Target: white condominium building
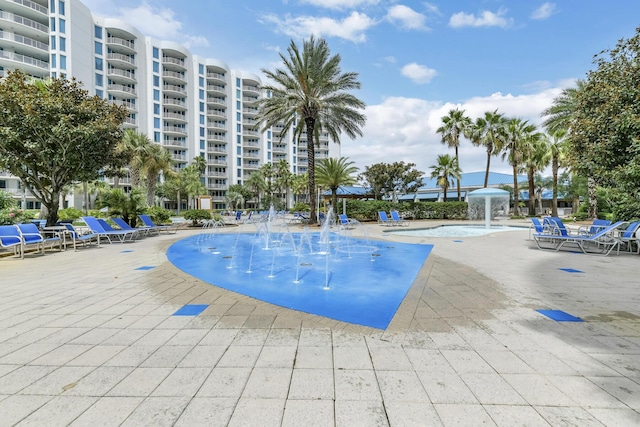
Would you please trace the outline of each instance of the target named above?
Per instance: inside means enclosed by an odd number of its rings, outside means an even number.
[[[197,156],[206,158],[207,168],[202,178],[212,198],[214,208],[226,208],[225,195],[230,185],[243,183],[264,164],[286,160],[294,174],[303,174],[309,169],[307,140],[294,141],[289,132],[281,139],[282,128],[275,127],[265,132],[255,130],[256,101],[265,95],[259,88],[262,83],[259,76],[231,69],[221,60],[201,57],[190,53],[186,47],[176,43],[147,37],[131,25],[119,20],[95,16],[80,0],[0,0],[0,77],[8,70],[19,69],[35,77],[73,77],[82,82],[86,90],[117,104],[125,106],[130,113],[123,126],[145,134],[154,142],[163,146],[173,155],[176,170],[184,168]],[[21,188],[18,180],[0,171],[0,188],[27,202],[25,208],[38,208],[36,201]],[[339,156],[339,144],[329,143],[328,135],[321,135],[315,154],[316,159]]]

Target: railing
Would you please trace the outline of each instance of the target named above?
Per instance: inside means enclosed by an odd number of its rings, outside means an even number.
[[[184,128],[179,127],[175,126],[164,126],[163,129],[166,132],[171,132],[183,134],[187,134],[186,129]]]
[[[213,145],[208,145],[207,150],[208,153],[215,153],[226,154],[227,152],[226,148],[224,147],[217,146]]]
[[[133,125],[137,125],[137,120],[133,118],[129,117],[127,117],[124,122],[127,124]]]
[[[9,20],[14,22],[34,29],[48,34],[49,30],[48,26],[42,24],[33,20],[16,15],[12,13],[8,12],[0,11],[0,19],[4,19]]]
[[[130,64],[135,65],[136,63],[135,59],[130,56],[122,54],[116,53],[108,53],[107,56],[107,60],[117,60],[129,63]]]
[[[220,141],[226,141],[226,134],[216,133],[208,133],[207,135],[207,139],[209,140]]]
[[[109,76],[113,76],[115,75],[125,77],[130,79],[135,80],[135,74],[131,73],[130,71],[113,68],[108,68],[107,71],[107,75]]]
[[[163,145],[166,146],[174,146],[185,147],[187,146],[186,141],[174,139],[164,139],[163,141]]]
[[[176,105],[186,107],[186,102],[182,100],[173,98],[163,98],[163,103],[166,104]]]
[[[226,110],[218,109],[208,109],[207,112],[208,115],[216,115],[224,117],[226,117]]]
[[[128,48],[132,50],[135,50],[135,46],[133,41],[126,40],[118,37],[115,37],[111,36],[106,39],[107,44],[115,44],[123,46]]]
[[[164,84],[163,86],[163,90],[167,91],[168,90],[177,92],[181,93],[186,94],[186,89],[180,86],[168,84]]]
[[[256,102],[258,101],[258,97],[244,97],[241,99],[245,102]]]
[[[164,70],[162,74],[164,78],[165,77],[171,77],[176,78],[182,80],[186,80],[185,74],[173,71]]]
[[[172,158],[175,160],[182,160],[186,161],[187,160],[187,156],[184,154],[179,154],[173,153]]]
[[[209,91],[213,91],[226,92],[226,87],[218,85],[207,85],[207,90]]]
[[[111,84],[107,86],[107,90],[114,91],[119,91],[126,92],[131,94],[136,95],[136,89],[131,87],[120,85],[115,84]]]
[[[208,77],[206,78],[212,78],[216,79],[225,80],[225,75],[220,73],[210,72],[208,72],[206,76]]]
[[[219,129],[227,129],[226,123],[217,121],[207,121],[207,126]]]
[[[20,35],[9,32],[5,32],[0,29],[0,38],[7,40],[11,40],[24,45],[29,46],[48,52],[50,47],[46,44],[36,40]]]
[[[208,165],[227,166],[227,162],[226,160],[214,159],[208,159],[207,162]]]
[[[164,112],[163,114],[163,118],[172,119],[176,119],[184,121],[186,121],[186,115],[176,113]]]
[[[20,4],[24,6],[39,12],[43,14],[48,15],[48,9],[45,7],[33,2],[29,0],[12,0],[13,3]]]
[[[0,57],[22,63],[31,65],[36,66],[45,70],[49,70],[49,64],[41,60],[20,54],[12,52],[4,51],[0,51]]]
[[[184,59],[175,58],[173,57],[163,56],[162,58],[162,62],[165,63],[180,65],[180,66],[184,67],[185,63]]]
[[[207,100],[208,103],[212,103],[225,104],[226,102],[225,98],[215,97],[208,97]]]
[[[251,91],[258,92],[261,90],[256,86],[242,86],[242,90],[247,91]]]

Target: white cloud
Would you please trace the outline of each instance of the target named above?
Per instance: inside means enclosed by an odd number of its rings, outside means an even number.
[[[553,3],[547,2],[542,4],[538,9],[534,10],[530,16],[531,19],[538,20],[543,20],[548,18],[556,12],[556,5]]]
[[[288,15],[282,18],[272,14],[263,16],[262,20],[268,23],[276,25],[278,31],[291,37],[300,38],[305,38],[312,34],[317,36],[338,37],[357,43],[364,42],[366,39],[365,31],[375,25],[375,21],[364,14],[354,11],[342,21],[327,17],[301,16],[295,17]]]
[[[401,28],[409,30],[430,30],[425,24],[426,20],[426,16],[415,11],[409,7],[402,5],[395,5],[390,7],[385,18],[395,24],[399,25]]]
[[[313,5],[313,6],[331,9],[335,9],[339,10],[344,9],[353,9],[362,6],[379,4],[379,0],[300,0],[300,3]]]
[[[494,26],[504,28],[509,28],[513,23],[513,19],[505,17],[507,11],[505,8],[501,8],[495,13],[488,11],[483,11],[477,16],[473,14],[468,14],[463,12],[459,12],[452,15],[449,22],[449,26],[453,28],[472,27],[492,27]]]
[[[430,173],[430,166],[435,164],[438,154],[452,154],[452,150],[441,143],[440,135],[436,131],[441,125],[441,118],[454,108],[463,109],[468,116],[474,120],[485,113],[496,109],[507,117],[520,117],[539,126],[543,122],[540,113],[551,105],[552,101],[561,91],[560,86],[529,95],[518,95],[495,93],[491,95],[471,98],[460,104],[446,103],[414,98],[392,97],[377,105],[369,105],[366,110],[367,122],[363,130],[363,137],[354,141],[347,139],[342,142],[341,155],[349,158],[362,170],[366,167],[376,163],[400,161],[415,163],[417,168],[426,174]],[[475,147],[467,140],[463,138],[460,149],[460,165],[464,172],[484,171],[486,164],[486,151],[481,147]],[[495,157],[492,160],[491,170],[495,172],[511,173],[511,166]]]
[[[420,84],[428,83],[437,75],[437,71],[426,66],[415,63],[410,63],[401,68],[401,73],[402,75],[409,78],[414,82]]]

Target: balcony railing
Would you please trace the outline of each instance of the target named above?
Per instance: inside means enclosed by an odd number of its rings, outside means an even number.
[[[186,130],[187,129],[176,126],[164,126],[163,129],[166,132],[171,132],[183,134],[187,134]]]
[[[220,80],[225,80],[225,75],[220,73],[210,72],[207,73],[207,78],[219,79]]]
[[[110,60],[117,60],[129,63],[130,64],[135,65],[136,63],[135,59],[130,56],[122,54],[112,52],[107,54],[107,59]]]
[[[49,64],[46,62],[35,58],[12,52],[4,51],[0,51],[0,57],[18,62],[35,66],[41,68],[45,70],[49,70]]]
[[[120,69],[112,68],[108,68],[107,71],[107,75],[110,76],[120,76],[128,78],[134,80],[136,79],[135,74],[129,71]]]
[[[49,47],[47,44],[41,42],[24,36],[0,30],[0,39],[11,40],[24,45],[33,47],[48,53]]]
[[[115,84],[111,84],[107,86],[107,90],[112,91],[120,91],[136,95],[136,89],[131,87],[120,85]]]
[[[163,77],[167,77],[174,78],[182,80],[186,80],[185,74],[183,73],[173,71],[165,70],[162,72]]]
[[[13,3],[19,4],[39,12],[43,14],[48,15],[48,10],[47,8],[29,0],[12,0]]]
[[[118,37],[116,37],[110,36],[112,37],[107,37],[107,41],[106,39],[107,44],[115,44],[123,46],[128,48],[132,50],[135,50],[135,45],[133,41],[126,40]]]
[[[0,11],[0,19],[10,20],[14,22],[34,29],[44,33],[48,34],[49,30],[47,26],[40,23],[27,18],[22,17],[9,12]]]
[[[163,86],[163,90],[168,91],[172,91],[181,93],[186,94],[186,89],[183,87],[176,85],[164,84]]]
[[[182,100],[173,98],[163,98],[163,103],[166,104],[176,105],[179,106],[186,107],[186,102]]]
[[[174,64],[184,67],[185,66],[185,62],[184,59],[175,58],[173,57],[164,56],[163,55],[162,60],[163,63]]]

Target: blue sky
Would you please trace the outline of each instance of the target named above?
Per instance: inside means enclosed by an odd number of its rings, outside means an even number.
[[[343,71],[357,72],[363,87],[355,94],[367,103],[367,124],[362,138],[341,141],[342,153],[361,168],[379,162],[403,161],[416,163],[418,169],[429,174],[438,154],[453,153],[442,144],[436,131],[449,108],[462,108],[473,118],[496,108],[507,116],[527,119],[540,124],[540,113],[559,93],[593,68],[592,57],[603,49],[612,48],[620,38],[631,37],[639,24],[640,4],[637,0],[566,0],[550,2],[526,0],[447,1],[345,0],[192,0],[179,2],[168,0],[84,0],[94,13],[128,21],[144,33],[162,40],[173,40],[187,45],[192,52],[210,58],[219,58],[232,68],[258,73],[264,68],[272,69],[280,64],[278,52],[284,52],[292,39],[299,43],[311,34],[326,38],[332,51],[341,55]],[[460,166],[464,172],[483,171],[486,158],[483,150],[462,141]],[[492,160],[492,171],[510,173],[510,167],[499,160]]]

